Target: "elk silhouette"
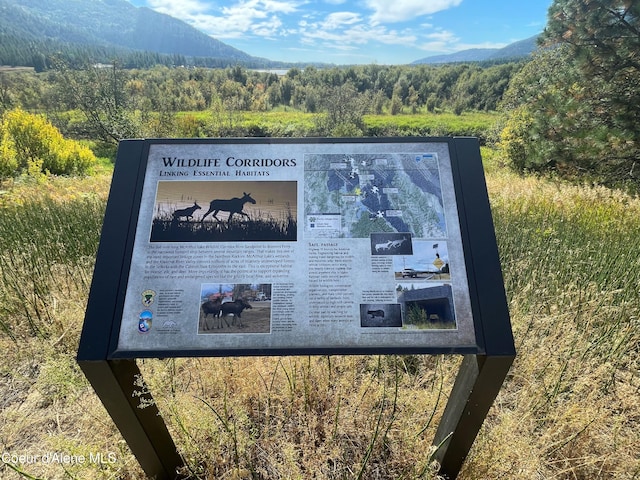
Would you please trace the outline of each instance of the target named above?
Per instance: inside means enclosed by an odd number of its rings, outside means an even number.
[[[219,222],[221,221],[217,216],[218,211],[229,212],[228,223],[229,225],[234,214],[242,215],[249,218],[249,215],[242,211],[245,203],[256,204],[256,201],[247,193],[243,192],[244,197],[240,198],[235,197],[231,199],[216,199],[210,202],[209,210],[201,217],[201,223],[213,211],[213,217]]]

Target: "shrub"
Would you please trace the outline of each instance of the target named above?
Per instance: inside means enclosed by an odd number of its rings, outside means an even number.
[[[11,148],[9,142],[9,134],[1,121],[0,124],[0,178],[5,178],[13,175],[16,171],[18,166],[15,149]]]
[[[61,175],[86,174],[92,165],[96,164],[96,157],[89,149],[74,141],[65,139],[59,131],[42,116],[28,113],[18,108],[7,112],[4,116],[0,129],[0,176],[5,177],[25,173],[32,174],[41,172]]]

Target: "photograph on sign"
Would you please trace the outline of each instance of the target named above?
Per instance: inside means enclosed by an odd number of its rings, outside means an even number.
[[[155,210],[151,229],[150,242],[219,242],[242,241],[297,241],[297,187],[295,181],[283,182],[264,181],[260,182],[190,181],[159,181],[157,188]],[[256,208],[257,200],[260,200],[260,206]]]
[[[413,246],[411,238],[411,233],[370,233],[371,245],[371,255],[411,255]]]
[[[270,297],[272,288],[270,284],[202,284],[201,289],[201,304],[198,334],[253,333],[270,333],[271,317],[271,304]],[[242,323],[242,313],[246,310],[251,310],[251,322]]]
[[[446,142],[369,143],[356,141],[343,143],[249,142],[231,140],[217,143],[151,143],[147,158],[117,348],[118,352],[202,352],[215,355],[228,351],[338,350],[475,347],[476,341],[449,146]]]

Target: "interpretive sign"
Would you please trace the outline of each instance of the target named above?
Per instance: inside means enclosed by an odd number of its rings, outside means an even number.
[[[267,351],[399,348],[426,349],[476,348],[476,343],[449,142],[260,142],[236,140],[200,143],[149,143],[143,159],[144,174],[129,272],[115,356],[141,356],[171,351],[180,354],[224,355],[250,350]]]
[[[323,354],[459,353],[467,354],[436,438],[443,472],[455,477],[515,355],[505,295],[477,139],[468,138],[254,139],[128,140],[120,144],[77,360],[148,474],[168,478],[181,461],[156,408],[136,410],[134,385],[141,377],[133,359],[148,357]]]

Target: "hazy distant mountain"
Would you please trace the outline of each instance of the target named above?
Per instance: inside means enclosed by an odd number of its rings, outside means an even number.
[[[536,35],[527,39],[515,42],[500,49],[469,49],[450,54],[433,56],[428,57],[414,61],[412,64],[437,64],[463,62],[473,62],[492,61],[509,60],[527,57],[533,53],[537,48],[537,40],[540,35]]]
[[[88,45],[109,48],[120,48],[164,54],[227,59],[231,62],[249,63],[267,61],[249,55],[205,34],[182,21],[144,7],[136,7],[124,0],[0,0],[0,47],[18,41],[43,41],[65,45]]]

